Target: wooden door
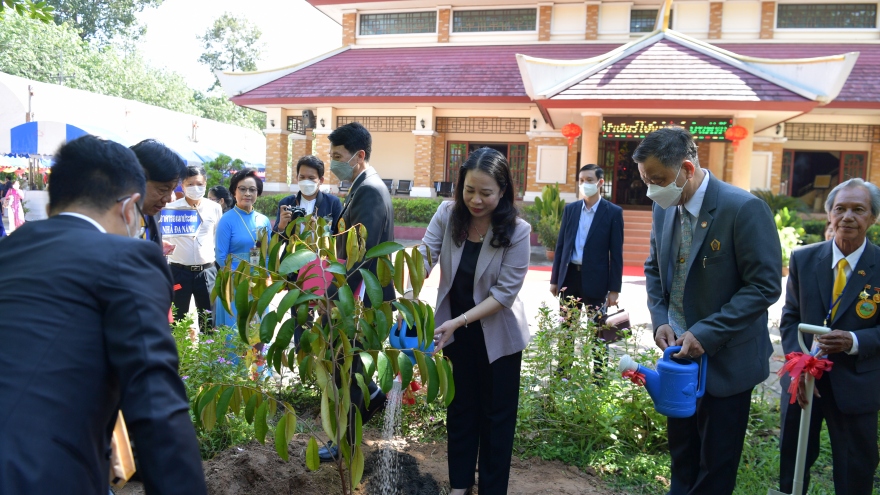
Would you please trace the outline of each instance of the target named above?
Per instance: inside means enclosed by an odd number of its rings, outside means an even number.
[[[455,184],[457,181],[458,173],[462,164],[463,164],[467,157],[468,151],[468,142],[449,142],[448,144],[446,180]]]
[[[508,152],[507,156],[514,185],[514,189],[515,197],[519,198],[523,197],[526,185],[526,173],[528,161],[528,144],[522,143],[510,143],[508,146]]]

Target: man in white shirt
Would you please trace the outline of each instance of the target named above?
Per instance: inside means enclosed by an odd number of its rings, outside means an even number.
[[[213,328],[211,292],[214,286],[217,270],[215,262],[215,246],[217,225],[222,215],[222,209],[219,204],[205,199],[206,181],[206,173],[204,167],[200,165],[187,166],[185,177],[182,183],[185,196],[168,204],[166,208],[196,210],[201,221],[196,234],[174,235],[165,234],[164,239],[176,247],[168,257],[175,285],[179,286],[174,294],[175,320],[182,319],[189,311],[191,298],[194,298],[199,317],[199,329],[204,333]]]

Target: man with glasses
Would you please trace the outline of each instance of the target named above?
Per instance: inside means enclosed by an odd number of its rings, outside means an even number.
[[[146,191],[146,180],[134,153],[120,144],[87,135],[66,144],[56,153],[47,220],[26,223],[13,236],[0,240],[0,314],[17,316],[0,320],[0,365],[6,371],[0,375],[0,493],[19,494],[31,493],[108,494],[111,435],[121,407],[131,440],[137,444],[138,470],[147,494],[206,494],[206,489],[198,445],[183,383],[179,377],[177,348],[164,319],[172,299],[172,277],[159,247],[136,239],[141,221],[137,206]],[[22,349],[31,351],[22,359]]]
[[[161,231],[158,224],[158,217],[164,207],[174,199],[174,191],[181,179],[186,173],[186,163],[174,151],[162,144],[152,139],[147,139],[131,147],[142,167],[147,180],[146,193],[143,199],[143,209],[145,232],[145,238],[159,245],[167,256],[175,247],[169,243],[163,242]]]

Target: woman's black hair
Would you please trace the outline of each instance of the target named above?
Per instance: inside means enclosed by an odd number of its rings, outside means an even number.
[[[256,169],[250,168],[244,168],[233,175],[230,180],[230,186],[229,190],[235,200],[235,191],[239,183],[243,180],[249,177],[255,179],[257,191],[257,197],[261,196],[263,189],[263,182],[257,175]]]
[[[221,185],[210,188],[209,193],[213,194],[215,197],[220,199],[224,202],[221,205],[224,213],[234,206],[234,201],[228,189]]]
[[[452,214],[452,230],[456,245],[460,246],[467,237],[472,216],[464,201],[463,196],[467,172],[478,170],[488,175],[494,179],[499,187],[501,196],[497,205],[491,216],[491,221],[493,236],[491,246],[496,248],[503,247],[509,247],[511,243],[511,237],[515,229],[518,213],[514,201],[514,195],[512,179],[508,162],[504,155],[498,151],[487,147],[483,147],[472,152],[460,168],[457,185],[454,194],[454,204]]]

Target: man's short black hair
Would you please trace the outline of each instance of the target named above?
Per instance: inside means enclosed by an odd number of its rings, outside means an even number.
[[[594,170],[597,181],[603,179],[604,175],[604,170],[596,164],[588,164],[581,167],[578,172],[578,177],[575,179],[579,180],[580,173],[587,171]]]
[[[206,169],[201,165],[187,165],[185,174],[180,178],[184,179],[192,177],[201,176],[207,176]]]
[[[299,159],[296,166],[296,171],[298,175],[302,166],[306,166],[314,169],[317,171],[319,178],[324,178],[325,167],[323,161],[316,156],[312,155],[305,155]]]
[[[230,186],[229,191],[235,199],[235,193],[239,183],[243,180],[249,177],[254,178],[258,192],[259,197],[263,191],[263,182],[257,175],[256,169],[250,168],[244,168],[233,175],[230,180]]]
[[[663,127],[649,133],[633,152],[632,159],[637,163],[643,163],[648,159],[652,157],[661,163],[666,168],[680,169],[684,160],[690,160],[695,166],[699,167],[697,146],[690,132],[680,127]]]
[[[180,156],[168,147],[161,143],[152,139],[146,139],[131,147],[143,168],[148,181],[163,182],[167,182],[179,180],[185,176],[186,172],[186,164]]]
[[[101,139],[91,135],[85,135],[62,146],[55,154],[52,172],[52,184],[48,191],[51,210],[55,212],[76,204],[101,211],[106,211],[113,207],[118,199],[137,193],[144,195],[146,184],[145,174],[134,152],[122,145],[112,141]]]
[[[364,161],[369,162],[371,154],[372,140],[370,132],[364,126],[358,122],[352,122],[336,128],[328,137],[333,147],[342,145],[352,156],[359,151],[364,151],[365,155]]]

